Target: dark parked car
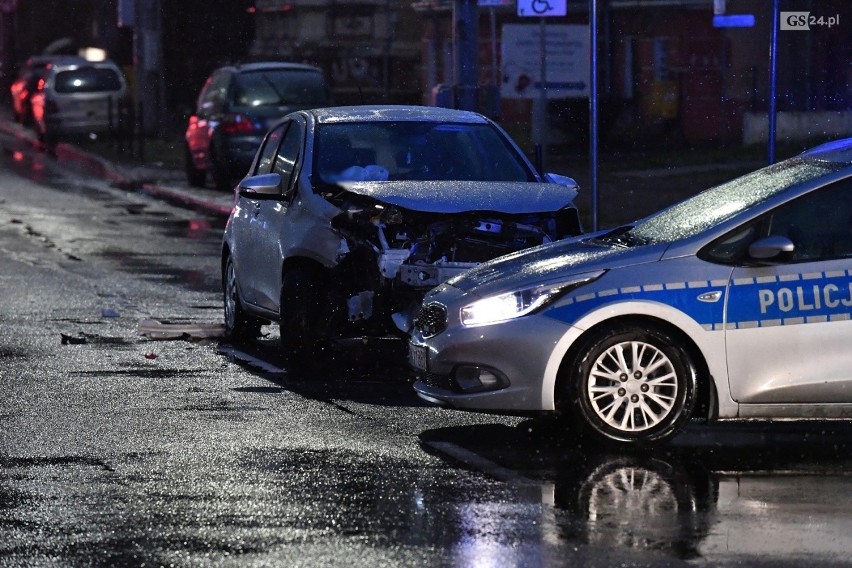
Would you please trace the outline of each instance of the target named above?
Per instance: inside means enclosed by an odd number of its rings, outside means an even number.
[[[185,135],[186,145],[186,173],[188,182],[194,186],[203,186],[209,171],[218,189],[231,189],[234,181],[246,174],[268,127],[289,112],[306,108],[326,106],[329,101],[329,90],[322,71],[314,66],[293,63],[265,62],[218,68],[206,81],[198,98],[196,111],[189,119]]]
[[[427,290],[485,260],[581,232],[579,218],[572,201],[577,192],[575,181],[564,176],[540,176],[516,145],[497,124],[477,113],[430,107],[404,106],[366,106],[304,110],[289,115],[270,130],[246,179],[239,184],[236,204],[225,229],[222,257],[226,333],[234,340],[258,335],[261,324],[278,321],[285,356],[293,367],[319,358],[328,346],[350,339],[405,337],[415,310]]]
[[[10,90],[13,114],[16,121],[26,125],[32,124],[33,120],[31,102],[31,98],[37,89],[39,81],[43,78],[47,67],[51,62],[60,63],[70,63],[85,64],[86,60],[82,57],[62,55],[40,55],[31,57],[23,64],[16,79],[11,85]]]

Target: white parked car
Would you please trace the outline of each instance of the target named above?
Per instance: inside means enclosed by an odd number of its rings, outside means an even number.
[[[48,65],[31,100],[32,112],[36,130],[40,139],[45,143],[52,144],[64,138],[83,137],[117,133],[122,126],[122,118],[127,115],[129,102],[126,80],[120,68],[113,61],[85,62],[59,60]]]

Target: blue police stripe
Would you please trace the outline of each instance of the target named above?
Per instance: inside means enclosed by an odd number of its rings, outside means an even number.
[[[852,313],[852,282],[848,271],[835,271],[785,275],[774,277],[735,279],[732,284],[728,309],[728,319],[740,329],[752,327],[764,327],[849,320]]]
[[[728,286],[727,280],[659,283],[623,287],[579,294],[565,298],[544,312],[546,316],[570,324],[602,306],[616,302],[649,301],[667,305],[689,316],[706,330],[740,329],[852,320],[852,270],[735,279],[731,282],[730,299],[727,303],[727,325],[722,322],[724,303],[723,298]],[[721,296],[718,301],[700,301],[699,296],[704,297],[716,292]]]
[[[724,293],[727,281],[691,281],[681,282],[657,283],[610,289],[567,297],[545,312],[546,316],[571,324],[587,314],[602,306],[615,302],[644,301],[656,302],[670,306],[686,314],[706,329],[722,329],[722,302],[701,302],[698,297],[709,292]]]

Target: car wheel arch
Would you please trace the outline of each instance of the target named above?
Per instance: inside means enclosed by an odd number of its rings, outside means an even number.
[[[280,279],[282,282],[287,273],[294,270],[316,271],[324,276],[326,284],[330,276],[330,272],[329,268],[319,261],[313,258],[306,256],[292,256],[284,259],[281,266]],[[328,285],[320,283],[321,286],[325,287]],[[279,304],[279,311],[281,307]]]
[[[282,267],[278,311],[281,350],[290,370],[299,371],[312,366],[319,365],[319,357],[322,352],[325,339],[325,329],[323,321],[328,287],[329,272],[321,263],[306,257],[292,257],[285,259]]]
[[[227,243],[223,244],[220,259],[220,273],[224,274],[226,264],[228,260],[232,255],[230,247]]]
[[[567,413],[571,405],[567,395],[567,386],[573,379],[574,371],[592,343],[608,330],[628,326],[645,327],[652,326],[665,332],[677,340],[679,345],[685,352],[694,366],[697,377],[696,384],[696,400],[691,417],[709,421],[718,417],[718,394],[715,382],[710,374],[707,362],[699,347],[687,333],[677,326],[666,320],[648,315],[623,315],[601,321],[584,331],[576,341],[575,340],[561,360],[554,387],[554,399],[557,412],[562,414]]]
[[[238,283],[236,279],[236,270],[233,266],[234,260],[225,246],[222,253],[221,266],[222,288],[224,295],[224,309],[225,337],[232,340],[239,342],[249,338],[256,338],[260,333],[260,327],[265,324],[265,319],[252,314],[242,302]],[[232,271],[233,273],[233,288],[230,288]]]
[[[290,256],[283,260],[281,272],[282,276],[288,271],[296,268],[315,269],[328,273],[329,269],[323,263],[316,259],[308,256]]]

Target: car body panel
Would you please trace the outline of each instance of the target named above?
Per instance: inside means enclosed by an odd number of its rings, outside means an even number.
[[[711,391],[705,418],[835,418],[852,416],[852,353],[847,346],[852,327],[852,145],[852,139],[828,145],[715,188],[623,228],[537,247],[483,263],[427,293],[422,309],[441,308],[447,321],[414,330],[410,336],[411,363],[419,376],[414,389],[424,400],[458,408],[510,413],[551,412],[559,410],[572,369],[564,367],[573,349],[582,354],[585,338],[620,321],[655,322],[682,339],[678,344],[695,358]],[[533,313],[493,324],[468,326],[461,323],[460,309],[482,298],[578,280],[586,273],[595,277]],[[749,258],[746,247],[765,233],[796,243],[785,256],[763,260]],[[490,390],[465,390],[457,373],[470,366],[485,367],[507,379]]]
[[[326,267],[332,266],[336,263],[341,241],[341,236],[332,230],[329,217],[323,214],[324,208],[313,206],[320,197],[314,195],[299,196],[290,204],[267,200],[260,200],[251,223],[253,231],[250,241],[252,251],[249,256],[252,260],[251,277],[249,287],[255,291],[254,301],[260,308],[277,313],[280,297],[281,269],[283,260],[289,258],[311,259]]]
[[[744,378],[731,384],[732,397],[740,403],[786,404],[799,402],[814,403],[852,403],[852,370],[848,349],[849,339],[852,335],[852,321],[849,316],[852,305],[852,283],[849,278],[852,261],[844,259],[830,262],[809,263],[761,268],[736,268],[733,275],[727,305],[728,364],[732,375]],[[758,359],[753,356],[755,352],[769,353],[778,347],[785,346],[784,357]],[[819,373],[814,372],[813,353],[820,353]]]

